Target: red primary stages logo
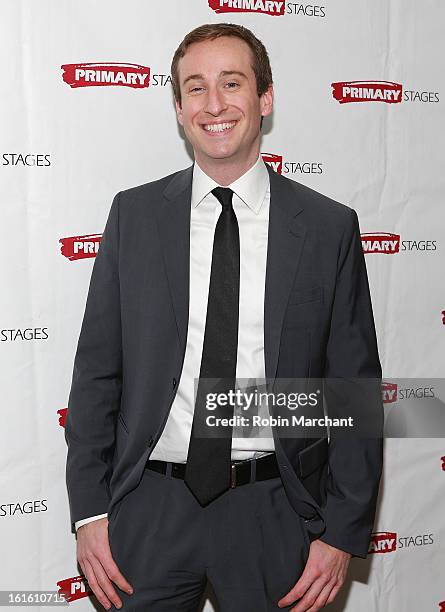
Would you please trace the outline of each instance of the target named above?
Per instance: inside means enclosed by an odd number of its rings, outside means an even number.
[[[262,153],[262,158],[264,162],[271,166],[272,169],[279,174],[282,174],[283,157],[281,155],[269,153]]]
[[[57,582],[59,589],[58,594],[63,597],[64,597],[67,602],[71,602],[94,594],[89,585],[85,576],[81,575],[71,578],[63,579]]]
[[[382,385],[382,395],[383,403],[392,403],[397,401],[398,387],[397,383],[384,382]]]
[[[124,63],[79,63],[75,64],[67,64],[60,66],[63,70],[63,81],[73,88],[93,86],[123,86],[138,89],[149,87],[150,75],[150,68],[136,64]]]
[[[270,153],[261,153],[263,161],[269,165],[277,174],[322,174],[323,172],[323,166],[322,162],[310,161],[296,161],[284,160],[282,155]]]
[[[268,0],[208,0],[209,7],[217,13],[236,12],[256,12],[276,16],[284,15],[285,4],[284,1]]]
[[[388,104],[400,103],[402,99],[402,85],[397,83],[385,81],[347,81],[345,82],[337,82],[331,83],[333,97],[341,104],[356,102],[368,102],[372,101],[390,103]]]
[[[61,427],[65,427],[66,425],[66,421],[68,409],[67,408],[63,408],[56,411],[59,416],[59,424]]]
[[[362,233],[361,238],[363,250],[365,254],[370,253],[394,254],[399,252],[400,246],[400,235],[392,233],[380,232],[373,233]]]
[[[380,554],[394,552],[399,549],[402,550],[410,550],[425,546],[434,545],[435,542],[433,533],[421,534],[405,536],[397,536],[397,533],[393,532],[372,532],[368,552],[370,554]]]
[[[371,535],[371,539],[368,552],[369,554],[394,552],[396,549],[397,538],[397,534],[393,532],[376,532]]]
[[[394,254],[401,252],[420,252],[418,251],[435,252],[438,250],[437,240],[427,239],[407,239],[401,240],[400,235],[394,233],[380,232],[375,232],[371,233],[361,233],[362,246],[365,254],[371,253]]]
[[[61,244],[61,254],[68,258],[70,261],[85,258],[91,258],[96,256],[99,246],[102,234],[94,234],[90,235],[70,237],[58,239]]]

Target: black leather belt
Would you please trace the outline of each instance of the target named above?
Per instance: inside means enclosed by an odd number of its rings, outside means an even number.
[[[280,475],[277,461],[275,453],[271,453],[260,458],[242,461],[232,461],[230,468],[230,489],[251,482],[264,480],[277,477]],[[147,460],[145,468],[164,474],[170,474],[174,477],[184,479],[186,464],[182,463],[166,462],[158,460]]]

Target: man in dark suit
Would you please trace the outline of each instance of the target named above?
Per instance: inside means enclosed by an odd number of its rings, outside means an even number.
[[[77,529],[78,561],[99,601],[108,609],[113,603],[128,610],[197,610],[208,579],[212,583],[221,611],[286,610],[314,612],[333,600],[344,581],[351,555],[365,558],[373,523],[382,463],[382,442],[380,438],[284,436],[272,423],[268,436],[235,437],[223,425],[218,436],[205,435],[205,380],[220,379],[233,390],[235,379],[263,382],[312,377],[342,380],[352,376],[380,380],[381,374],[367,277],[356,211],[272,171],[260,156],[261,123],[273,109],[273,87],[268,55],[262,43],[246,28],[231,24],[208,24],[189,32],[174,55],[171,72],[178,120],[194,150],[194,165],[150,183],[121,192],[114,198],[93,269],[75,360],[66,424],[68,489],[72,524]],[[383,415],[380,394],[375,392],[368,419],[379,424]]]

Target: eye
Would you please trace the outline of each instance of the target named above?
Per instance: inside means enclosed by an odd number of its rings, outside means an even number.
[[[238,86],[239,84],[235,82],[228,82],[227,85],[233,85]],[[232,87],[231,87],[229,88],[234,88]]]
[[[190,92],[192,92],[196,90],[203,89],[199,87],[195,87],[191,89],[190,88]]]

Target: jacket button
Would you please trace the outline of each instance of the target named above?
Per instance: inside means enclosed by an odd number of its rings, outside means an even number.
[[[175,377],[172,379],[173,389],[176,388],[177,382],[176,378]]]

